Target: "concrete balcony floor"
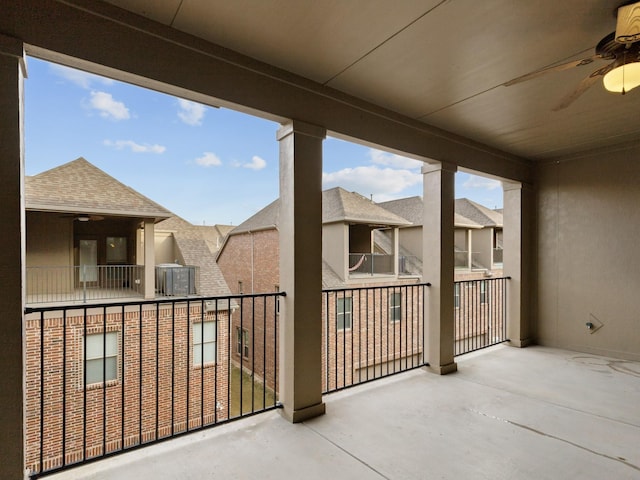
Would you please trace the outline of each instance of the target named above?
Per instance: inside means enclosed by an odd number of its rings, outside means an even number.
[[[536,346],[523,349],[502,346],[458,358],[459,372],[443,377],[419,369],[324,397],[328,414],[298,425],[289,424],[276,412],[271,412],[125,454],[49,477],[53,479],[278,479],[573,479],[640,479],[640,363]]]

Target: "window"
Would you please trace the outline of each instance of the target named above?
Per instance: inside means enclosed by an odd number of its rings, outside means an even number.
[[[216,360],[216,322],[212,321],[202,322],[192,324],[193,334],[193,366],[201,366],[208,363],[214,363]]]
[[[280,314],[280,296],[276,296],[275,299],[276,304],[275,305],[275,314],[278,315]],[[280,286],[276,284],[274,287],[274,291],[277,292],[281,291],[280,290]]]
[[[112,381],[117,379],[118,355],[118,336],[117,332],[90,334],[85,336],[85,384],[87,385]]]
[[[454,308],[460,308],[460,284],[455,282],[454,287]]]
[[[487,282],[483,280],[483,281],[480,282],[480,301],[482,304],[487,303]]]
[[[106,237],[106,258],[107,264],[127,264],[127,237]]]
[[[238,293],[242,295],[244,292],[243,287],[243,283],[242,281],[238,281]]]
[[[249,335],[248,330],[237,327],[236,332],[237,330],[237,348],[236,350],[238,355],[241,355],[248,359],[249,355]]]
[[[339,330],[352,329],[352,297],[343,297],[337,299],[337,329]]]
[[[391,293],[389,297],[389,320],[392,322],[396,322],[401,320],[401,301],[402,297],[401,293]]]

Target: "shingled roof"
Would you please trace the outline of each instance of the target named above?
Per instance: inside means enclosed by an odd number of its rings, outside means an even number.
[[[85,214],[92,214],[162,219],[172,216],[171,212],[138,192],[118,181],[81,157],[77,159],[34,176],[25,177],[25,205],[27,210]]]
[[[216,247],[215,240],[211,240],[212,235],[217,235],[217,229],[212,226],[206,227],[194,225],[178,216],[174,216],[158,224],[155,231],[170,231],[185,264],[199,267],[200,271],[199,293],[204,296],[232,295],[217,264],[215,258]]]
[[[401,199],[378,203],[378,205],[406,219],[416,226],[423,225],[423,202],[421,197],[416,196]],[[471,228],[482,228],[483,225],[463,215],[458,210],[456,200],[456,211],[454,214],[454,224],[456,227]]]
[[[455,200],[455,208],[460,214],[485,227],[503,227],[503,215],[500,213],[470,200],[465,198]]]
[[[388,226],[409,226],[410,222],[394,213],[379,206],[360,194],[353,192],[349,192],[339,187],[322,191],[322,211],[324,224],[338,222],[368,224]],[[277,199],[231,231],[231,235],[270,228],[277,228],[279,223],[280,200]]]

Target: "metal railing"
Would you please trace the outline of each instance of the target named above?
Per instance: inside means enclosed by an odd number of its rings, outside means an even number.
[[[33,478],[130,450],[277,407],[278,349],[277,336],[278,299],[285,293],[263,294],[191,299],[181,299],[30,308],[25,311],[26,382],[25,403],[25,467]]]
[[[27,304],[63,302],[85,302],[89,300],[101,300],[134,297],[142,296],[144,285],[144,266],[138,265],[99,265],[91,266],[86,265],[82,266],[26,267]]]
[[[349,253],[349,274],[384,275],[394,274],[394,255],[371,253]]]
[[[460,355],[508,341],[506,322],[506,296],[509,277],[501,277],[479,280],[455,281],[454,287],[454,355]]]
[[[422,271],[417,267],[419,260],[417,256],[413,255],[402,255],[398,257],[398,274],[410,274],[421,275]]]
[[[471,265],[469,262],[469,251],[454,251],[454,267],[460,269],[471,269],[484,268],[485,266],[481,264],[480,260],[481,256],[481,252],[471,252]]]
[[[423,342],[424,326],[424,305],[428,283],[378,287],[323,290],[323,313],[322,354],[323,375],[322,382],[323,393],[328,393],[425,365]]]

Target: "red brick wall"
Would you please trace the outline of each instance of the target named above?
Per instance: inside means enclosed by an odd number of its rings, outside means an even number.
[[[279,232],[275,229],[232,235],[228,238],[224,248],[218,259],[218,265],[232,293],[238,294],[238,282],[242,280],[243,288],[243,293],[256,293],[273,292],[276,285],[279,285]],[[253,275],[252,272],[252,261],[253,263]]]
[[[122,308],[89,310],[86,319],[81,310],[69,311],[64,322],[61,312],[51,312],[41,321],[38,314],[29,315],[25,323],[26,343],[26,467],[36,472],[61,466],[63,453],[67,464],[160,438],[186,430],[187,418],[190,428],[227,419],[228,363],[228,312],[219,312],[217,316],[218,363],[193,366],[191,325],[200,322],[203,317],[199,304],[178,304],[173,312],[171,306],[127,309],[123,315]],[[84,352],[83,341],[85,334],[105,332],[118,332],[118,379],[110,382],[83,387]],[[41,392],[44,400],[42,405],[43,431],[42,469],[40,464]],[[214,313],[204,313],[205,321],[216,320]],[[41,359],[45,361],[41,377]]]
[[[231,358],[234,365],[241,365],[244,370],[252,373],[270,389],[277,390],[277,361],[278,356],[275,305],[274,298],[247,298],[237,301],[239,308],[232,313],[231,339],[232,343]],[[244,294],[273,292],[279,283],[279,233],[275,228],[256,232],[233,235],[228,238],[224,249],[218,259],[218,265],[229,287],[234,294],[239,294],[238,281],[242,282]],[[239,355],[236,346],[236,332],[239,327],[249,331],[249,358]]]

